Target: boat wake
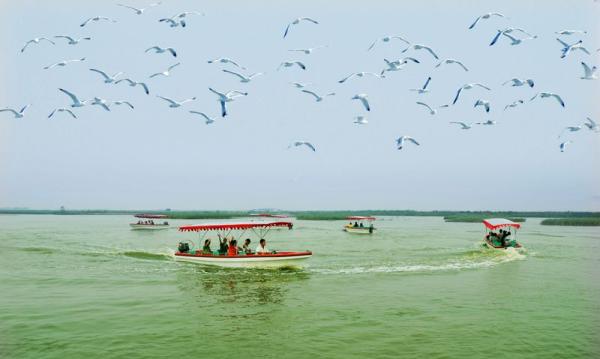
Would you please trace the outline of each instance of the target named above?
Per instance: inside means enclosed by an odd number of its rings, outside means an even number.
[[[157,253],[138,251],[129,251],[120,253],[124,256],[137,259],[150,260],[169,260],[173,259],[171,254],[163,253]]]

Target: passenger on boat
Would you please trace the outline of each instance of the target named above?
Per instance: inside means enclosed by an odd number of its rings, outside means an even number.
[[[227,238],[221,238],[221,236],[222,235],[218,234],[219,242],[219,252],[218,250],[219,255],[223,255],[227,254],[228,251],[228,247]]]
[[[250,238],[246,238],[242,247],[242,251],[246,254],[252,254],[252,251],[250,247],[251,240]]]
[[[237,241],[234,239],[232,239],[229,244],[228,250],[227,253],[228,256],[237,256],[238,254]]]
[[[364,228],[364,224],[361,222],[359,225],[360,228]]]
[[[264,239],[260,239],[259,244],[256,249],[256,254],[259,255],[268,254],[270,253],[266,246],[266,240]]]
[[[202,250],[203,254],[212,254],[212,251],[210,247],[211,241],[210,239],[206,239],[204,243],[204,245]]]
[[[359,227],[358,222],[355,222],[353,226],[354,227],[356,228]]]

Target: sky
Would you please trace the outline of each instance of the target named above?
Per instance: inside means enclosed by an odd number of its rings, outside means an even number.
[[[600,81],[582,81],[582,61],[594,66],[600,64],[599,2],[590,1],[498,1],[313,1],[291,2],[269,1],[204,1],[166,0],[139,16],[111,1],[0,1],[0,108],[32,105],[19,120],[0,112],[0,207],[148,209],[229,209],[278,208],[291,210],[344,209],[485,210],[600,210],[600,134],[586,129],[557,138],[564,127],[580,125],[587,116],[600,123]],[[136,108],[114,107],[108,112],[95,105],[76,109],[77,120],[63,113],[47,119],[53,108],[69,106],[70,100],[57,89],[62,87],[82,97],[130,101]],[[401,41],[377,44],[371,52],[366,50],[376,38],[398,34],[411,42],[431,46],[440,57],[461,60],[469,69],[468,73],[454,65],[435,66],[439,61],[424,51],[407,50]],[[341,85],[338,80],[358,71],[380,72],[385,66],[384,59],[400,59],[408,55],[421,61],[380,79],[371,77],[354,78]],[[562,60],[555,32],[566,29],[587,30],[587,34],[562,37],[569,43],[582,39],[592,55],[575,52]],[[539,37],[511,47],[507,38],[492,47],[488,46],[497,30],[519,26]],[[151,95],[122,84],[106,84],[90,67],[147,82]],[[206,63],[216,57],[230,57],[247,68],[246,73],[265,72],[250,83],[242,83],[221,69],[240,71],[231,65]],[[73,46],[60,39],[52,44],[30,45],[23,54],[19,50],[29,38],[57,35],[89,36],[93,39]],[[464,91],[457,103],[432,115],[415,101],[437,106],[450,103],[461,85],[477,81],[493,89]],[[221,91],[242,90],[250,94],[228,104],[229,116],[221,119],[218,100],[208,87]],[[202,11],[206,16],[189,16],[186,28],[171,28],[157,20],[184,11]],[[289,84],[293,81],[312,83],[310,89],[320,93],[336,92],[319,103]],[[478,122],[495,119],[497,125],[461,130],[449,121]],[[562,95],[565,109],[552,99],[527,101],[540,90]],[[535,79],[535,88],[501,86],[512,77]],[[395,139],[403,135],[412,136],[422,145],[396,150]],[[315,18],[319,25],[304,22],[292,28],[285,40],[282,36],[288,23],[300,16]],[[153,45],[176,48],[178,57],[143,52]],[[197,100],[173,110],[158,95],[180,100],[196,96]],[[467,29],[477,16],[490,12],[502,12],[506,17],[483,20],[472,30]],[[350,97],[365,92],[372,106],[369,113]],[[42,67],[64,60],[85,57],[86,61],[46,70]],[[280,62],[302,60],[308,69],[290,68],[276,70]],[[305,147],[287,148],[295,140],[309,140],[318,149],[315,153]],[[209,126],[188,110],[203,111],[217,120]],[[407,89],[420,87],[431,75],[430,93],[420,95]],[[95,22],[79,27],[88,17],[109,16],[118,22]],[[491,101],[490,114],[472,106],[478,98]],[[170,77],[147,78],[180,61]],[[327,45],[308,55],[287,50]],[[525,104],[504,112],[504,106],[520,98]],[[123,0],[128,5],[146,7],[151,1]],[[370,122],[363,126],[352,123],[361,114]],[[559,151],[559,143],[572,140],[564,154]]]

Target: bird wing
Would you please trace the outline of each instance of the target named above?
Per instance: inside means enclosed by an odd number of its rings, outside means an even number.
[[[492,89],[479,83],[475,83],[474,85],[478,86],[487,90],[491,90]]]
[[[429,76],[425,83],[423,87],[421,88],[424,90],[426,89],[428,85],[431,80],[431,76],[430,78]]]
[[[81,24],[80,27],[84,27],[85,26],[91,21],[92,21],[93,18],[90,18],[88,19]]]
[[[410,45],[410,42],[403,38],[404,37],[398,36],[391,36],[391,38],[396,39],[398,39],[404,42],[409,45]]]
[[[135,86],[137,83],[134,81],[128,78],[124,78],[126,79],[122,79],[115,81],[115,85],[120,83],[124,81],[127,81],[131,86]]]
[[[51,118],[57,110],[56,109],[54,110],[49,114],[47,118]]]
[[[458,61],[455,60],[454,63],[455,63],[462,67],[465,71],[469,71],[468,69],[462,62]]]
[[[126,101],[114,101],[113,103],[117,105],[123,105],[123,104],[128,106],[132,109],[134,109],[134,107],[130,102]]]
[[[63,62],[59,62],[57,63],[56,63],[49,65],[43,68],[46,69],[51,69],[57,66]]]
[[[551,94],[551,96],[555,98],[561,105],[563,107],[565,107],[565,103],[564,102],[560,96],[556,94]]]
[[[300,91],[302,91],[302,92],[310,94],[314,96],[317,100],[321,97],[314,92],[304,89]]]
[[[533,101],[539,94],[540,93],[536,93],[530,100],[531,101]]]
[[[349,79],[354,76],[356,76],[356,73],[353,73],[343,79],[338,81],[338,83],[343,83]]]
[[[301,68],[304,70],[306,70],[306,66],[301,62],[299,61],[294,62]]]
[[[289,23],[291,24],[288,24],[285,30],[283,37],[284,38],[286,37],[289,31],[290,27],[293,24]]]
[[[61,88],[59,88],[59,90],[69,96],[73,102],[73,103],[77,103],[80,102],[76,95],[73,94],[68,91]]]
[[[13,109],[5,108],[7,109],[0,109],[0,112],[12,112],[15,116],[19,115],[19,113]]]
[[[498,40],[500,36],[503,32],[500,30],[499,29],[496,35],[495,35],[493,39],[489,45],[489,46],[493,46]]]
[[[473,29],[481,18],[481,16],[477,17],[473,23],[467,28],[469,29]]]
[[[369,110],[370,112],[370,107],[369,103],[367,99],[363,97],[361,97],[360,100],[368,112]]]
[[[426,46],[422,46],[422,48],[423,48],[429,52],[433,55],[435,59],[439,59],[437,55],[431,48]]]
[[[208,117],[205,113],[191,110],[191,111],[188,112],[196,114],[203,116],[206,120],[212,120],[212,119]]]
[[[410,141],[416,145],[420,145],[420,143],[416,141],[416,140],[411,137],[406,137],[405,139],[409,141]]]
[[[415,102],[418,104],[426,107],[431,111],[432,111],[432,108],[428,105],[422,102]]]
[[[54,36],[54,38],[64,38],[70,41],[71,42],[75,42],[74,38],[73,38],[69,36],[63,35],[57,35],[59,36]]]
[[[221,108],[221,113],[222,117],[225,117],[227,114],[226,108],[226,104],[225,101],[221,100],[220,102]]]
[[[586,54],[591,55],[591,54],[585,47],[581,46],[579,47],[578,48],[586,53]]]
[[[176,63],[176,64],[169,66],[167,71],[170,71],[174,68],[180,65],[180,63]]]
[[[173,105],[177,105],[178,104],[174,101],[170,99],[157,95],[157,97],[158,97],[168,102]]]
[[[559,42],[566,48],[570,47],[570,45],[558,38],[555,39]]]
[[[148,87],[145,83],[139,82],[135,84],[138,85],[142,86],[146,94],[149,95],[149,89]]]
[[[310,148],[313,152],[316,152],[316,148],[310,143],[308,142],[306,142],[303,144]]]
[[[463,87],[459,88],[455,97],[453,101],[453,105],[454,104],[456,103],[463,88],[461,88]]]
[[[209,87],[209,90],[214,93],[218,95],[220,97],[227,97],[226,95],[215,90]]]
[[[147,52],[151,50],[155,50],[156,52],[162,50],[159,46],[155,46],[151,47],[145,50],[145,52]]]
[[[130,6],[121,4],[117,4],[115,5],[131,9],[137,12],[139,12],[143,10]]]
[[[367,51],[370,51],[376,44],[379,40],[380,39],[378,39],[374,41],[369,47]]]
[[[19,112],[21,114],[25,113],[23,112],[31,105],[27,104],[29,105],[25,105]]]
[[[103,76],[106,80],[110,80],[110,77],[104,72],[100,70],[96,69],[88,69],[91,71],[96,72]]]
[[[301,20],[309,21],[315,24],[320,24],[317,21],[311,18],[305,17],[303,17],[298,20]]]
[[[228,73],[236,76],[242,80],[246,80],[250,79],[238,73],[224,69],[222,71],[226,73]]]
[[[584,69],[585,77],[590,77],[592,74],[592,70],[585,62],[581,62],[581,66],[582,65]]]
[[[77,119],[77,116],[73,113],[74,112],[68,109],[63,109],[64,112],[68,112],[73,118]]]
[[[166,50],[170,52],[173,56],[173,57],[177,57],[177,55],[176,51],[172,48],[167,48]]]

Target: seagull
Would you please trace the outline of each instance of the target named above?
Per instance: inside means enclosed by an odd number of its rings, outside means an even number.
[[[119,101],[113,101],[111,105],[113,104],[116,105],[126,105],[132,109],[134,109],[134,107],[129,101],[125,101],[121,100]]]
[[[462,90],[468,90],[473,88],[476,86],[483,88],[489,91],[490,90],[492,90],[490,88],[479,83],[470,83],[464,85],[460,88],[458,90],[454,100],[452,104],[454,105],[457,101]]]
[[[584,122],[583,125],[587,127],[590,130],[596,132],[600,132],[600,126],[594,121],[591,118],[587,117],[586,120],[588,122]]]
[[[467,124],[463,122],[450,122],[450,124],[456,124],[460,125],[462,130],[467,130],[472,128],[472,126],[471,124]]]
[[[130,6],[121,4],[117,4],[117,6],[119,6],[131,9],[132,10],[138,15],[142,15],[146,9],[147,8],[137,8]],[[161,4],[161,2],[157,2],[157,3],[150,4],[149,7],[153,7],[157,6]]]
[[[562,137],[565,131],[574,132],[580,131],[582,128],[582,126],[580,125],[578,126],[569,126],[563,129],[563,131],[559,134],[558,138]]]
[[[224,118],[227,114],[226,107],[226,103],[229,102],[233,101],[235,98],[248,95],[248,93],[235,90],[227,92],[228,93],[221,93],[209,87],[209,90],[215,94],[219,97],[218,101],[220,102],[221,106],[221,114]]]
[[[70,92],[61,88],[59,88],[60,91],[64,93],[70,97],[73,103],[69,106],[73,107],[71,108],[82,107],[87,104],[88,100],[81,101],[77,96]]]
[[[287,35],[292,25],[296,25],[300,23],[302,21],[306,21],[311,22],[314,24],[319,24],[316,20],[306,17],[301,17],[294,20],[290,23],[288,24],[284,33],[283,37],[284,39]]]
[[[84,37],[76,38],[78,39],[69,36],[63,35],[57,35],[59,36],[54,36],[54,38],[63,38],[67,40],[69,45],[75,45],[84,40],[92,40],[92,38],[90,37]]]
[[[303,88],[307,86],[311,85],[311,83],[305,83],[295,82],[291,82],[291,84],[297,88]]]
[[[43,40],[49,42],[54,45],[56,43],[44,37],[38,37],[40,38],[35,38],[30,40],[26,42],[20,51],[22,54],[30,44],[35,43],[33,44],[38,44]]]
[[[75,62],[81,62],[85,61],[86,58],[85,57],[80,59],[66,60],[44,67],[44,69],[49,69],[53,68],[57,66],[63,67],[70,63]]]
[[[368,49],[367,51],[370,51],[379,41],[384,42],[389,42],[394,39],[396,39],[400,40],[404,42],[408,45],[410,45],[410,42],[404,39],[403,37],[399,36],[390,36],[388,35],[374,41]]]
[[[523,79],[513,78],[510,80],[506,81],[502,84],[503,86],[507,84],[508,83],[512,83],[511,86],[516,87],[527,85],[532,88],[534,87],[534,81],[531,79]]]
[[[302,52],[307,55],[310,55],[314,50],[327,47],[327,45],[321,45],[323,46],[318,46],[313,48],[299,49],[291,49],[287,51],[294,52]]]
[[[246,76],[235,72],[224,69],[221,71],[237,76],[239,79],[240,77],[240,82],[245,83],[247,83],[251,81],[254,77],[262,75],[264,73],[258,72],[260,73],[254,73],[250,75]]]
[[[474,107],[481,106],[483,106],[485,109],[486,113],[489,113],[490,111],[490,105],[489,101],[478,99],[475,103]]]
[[[361,78],[367,75],[376,77],[381,79],[382,78],[386,77],[372,72],[356,72],[358,73],[353,73],[343,79],[338,81],[338,83],[343,83],[349,79],[353,77],[361,77]]]
[[[396,141],[398,151],[399,149],[400,151],[403,147],[406,140],[407,141],[414,143],[416,145],[420,145],[415,139],[409,136],[400,136]]]
[[[309,142],[303,141],[296,141],[287,147],[290,148],[293,146],[296,147],[303,146],[303,145],[309,148],[314,152],[316,152],[316,148]]]
[[[25,106],[17,112],[16,110],[10,108],[0,109],[0,112],[11,112],[14,114],[14,118],[18,119],[19,118],[23,118],[24,116],[24,114],[25,110],[31,105],[27,105]]]
[[[91,105],[98,105],[100,106],[107,111],[110,111],[109,104],[107,100],[98,97],[94,97],[94,98],[92,101]]]
[[[411,61],[415,63],[420,63],[417,59],[410,57],[406,57],[404,58],[399,60],[391,61],[384,59],[388,68],[383,70],[382,71],[380,75],[382,75],[386,72],[397,71],[402,70],[406,64],[410,61]]]
[[[502,17],[506,17],[502,14],[497,12],[493,12],[491,13],[487,13],[476,18],[476,20],[467,28],[469,29],[473,29],[480,20],[487,19],[491,18],[493,16]]]
[[[302,70],[306,70],[306,67],[302,62],[298,61],[294,61],[290,62],[286,61],[287,62],[282,62],[279,66],[277,70],[281,69],[283,67],[291,67],[295,65],[299,66]]]
[[[351,100],[360,100],[363,105],[367,111],[370,111],[370,107],[367,97],[368,99],[368,95],[366,94],[357,94],[352,97]]]
[[[195,15],[204,16],[205,14],[201,12],[193,11],[186,11],[188,12],[183,12],[175,15],[170,18],[164,18],[159,20],[159,22],[166,22],[170,24],[170,27],[175,27],[179,26],[186,27],[187,24],[184,18],[188,15]]]
[[[112,83],[116,81],[116,78],[122,74],[123,74],[123,72],[119,72],[114,74],[115,75],[110,76],[104,72],[100,70],[94,69],[88,69],[91,71],[98,73],[104,77],[104,82],[107,83]]]
[[[438,64],[437,63],[436,68],[440,67],[443,64],[456,64],[463,68],[465,71],[469,71],[467,67],[461,62],[457,60],[453,59],[445,59]]]
[[[423,45],[417,44],[413,44],[415,45],[412,45],[403,50],[402,53],[406,52],[409,49],[419,50],[423,49],[428,51],[435,59],[439,59],[439,57],[437,55],[430,47]]]
[[[50,118],[57,112],[66,112],[70,114],[73,118],[77,119],[77,117],[70,109],[64,108],[58,108],[54,110],[48,115],[48,118]]]
[[[567,141],[566,141],[560,144],[559,147],[561,152],[564,152],[566,148],[566,146],[572,143],[574,142],[570,140],[569,140]]]
[[[173,20],[175,19],[167,18],[163,18],[158,21],[160,22],[165,22],[169,24],[171,28],[179,26],[185,27],[186,25],[185,21]]]
[[[518,106],[519,104],[523,104],[525,102],[522,100],[517,100],[510,104],[505,106],[504,110],[507,110],[509,108],[514,108]]]
[[[537,35],[524,38],[520,39],[514,37],[507,33],[502,33],[502,35],[510,39],[511,40],[511,44],[509,45],[518,45],[522,43],[523,41],[528,40],[537,39]]]
[[[96,22],[101,20],[108,21],[113,22],[111,23],[116,23],[116,21],[109,18],[108,17],[96,16],[97,17],[92,17],[88,19],[80,25],[80,27],[84,27],[85,26],[91,21],[96,21]]]
[[[582,34],[587,34],[587,31],[579,30],[563,30],[561,31],[555,32],[555,34],[560,35],[565,35]]]
[[[557,38],[557,42],[558,40],[563,46],[561,58],[564,58],[574,50],[580,50],[584,52],[589,55],[592,54],[582,45],[583,41],[579,40],[578,42],[571,44],[570,45],[561,40]]]
[[[138,85],[142,87],[147,95],[149,95],[149,90],[148,86],[144,83],[135,81],[129,78],[124,78],[126,79],[122,79],[115,82],[115,85],[120,83],[121,82],[126,81],[130,84],[128,85],[132,87],[138,86]]]
[[[177,57],[177,53],[176,52],[173,48],[169,47],[170,48],[163,48],[158,46],[154,46],[145,50],[146,54],[149,51],[154,50],[154,52],[158,54],[162,53],[169,52],[171,53],[173,57]]]
[[[556,99],[560,104],[563,107],[565,107],[565,103],[564,102],[560,96],[556,94],[547,92],[542,92],[538,93],[531,98],[530,101],[532,101],[539,96],[541,98],[547,98],[552,97]]]
[[[584,76],[579,79],[593,80],[598,79],[597,67],[595,66],[594,65],[591,69],[586,63],[582,62],[581,63],[582,67],[583,65],[584,72]]]
[[[355,120],[353,123],[361,125],[368,124],[368,120],[363,116],[357,116],[356,115]]]
[[[157,76],[166,76],[166,77],[170,76],[170,71],[174,68],[180,65],[180,63],[175,63],[177,64],[172,65],[166,70],[162,72],[153,74],[154,75],[149,76],[149,78],[153,78]]]
[[[498,30],[497,33],[489,45],[489,46],[493,46],[499,39],[501,35],[505,34],[509,34],[515,31],[518,31],[530,37],[531,38],[537,38],[537,36],[535,36],[524,30],[520,28],[507,28],[503,30]]]
[[[188,102],[190,102],[196,100],[196,97],[193,97],[189,99],[186,99],[182,101],[175,101],[171,99],[160,96],[156,96],[170,103],[169,107],[172,108],[177,108]]]
[[[246,68],[242,66],[241,66],[236,62],[232,60],[229,58],[216,58],[218,59],[209,60],[208,63],[221,63],[225,64],[229,63],[241,69],[246,70]]]
[[[335,94],[334,92],[326,94],[326,95],[322,97],[314,92],[312,91],[307,90],[303,89],[302,92],[307,93],[315,97],[316,101],[316,102],[320,102],[325,98],[323,97],[330,96],[334,96]]]
[[[416,103],[425,107],[428,109],[429,109],[431,115],[435,115],[437,112],[437,110],[433,109],[428,105],[426,103],[420,102],[416,102]]]
[[[484,122],[478,122],[474,124],[481,125],[495,125],[496,123],[496,121],[492,120],[488,120]]]
[[[215,121],[214,119],[206,115],[205,113],[191,110],[192,111],[188,111],[191,113],[200,115],[205,118],[206,124],[208,125],[214,123]]]
[[[431,76],[430,78],[429,76],[422,88],[418,89],[410,89],[410,91],[414,91],[419,93],[420,94],[426,93],[430,91],[426,89],[431,80]]]

